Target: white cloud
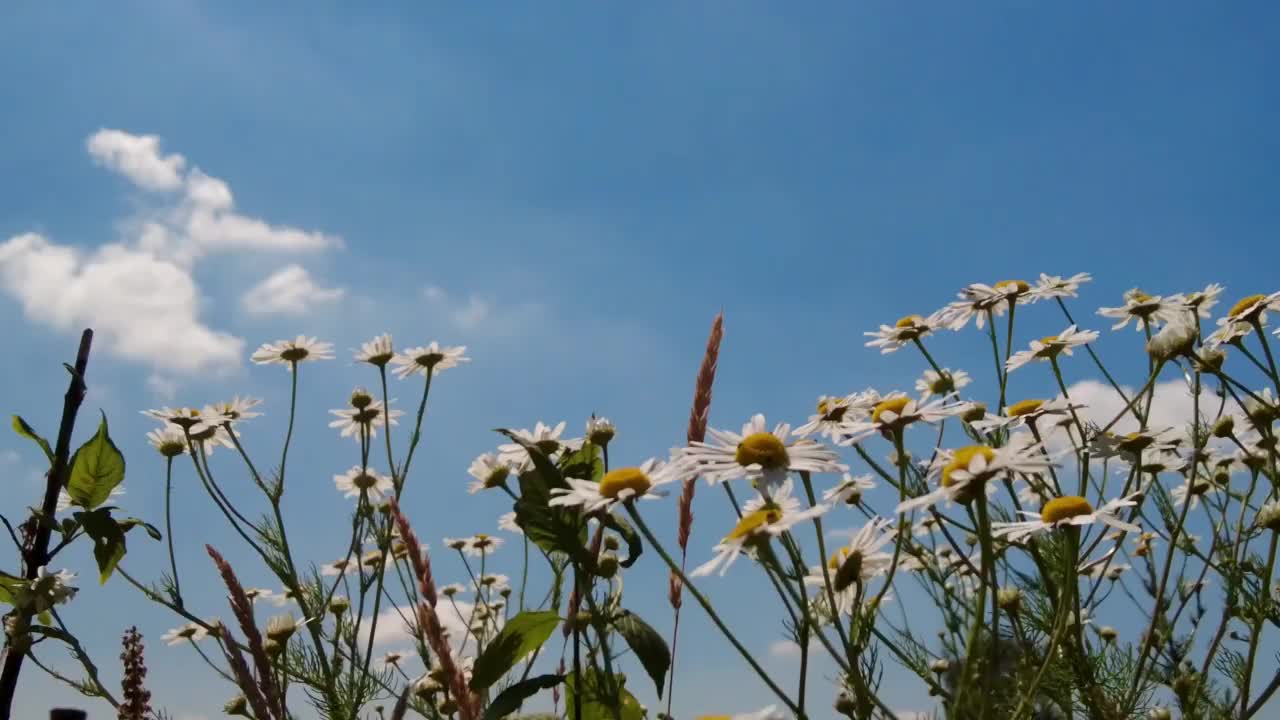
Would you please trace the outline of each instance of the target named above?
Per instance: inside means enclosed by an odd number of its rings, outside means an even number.
[[[159,202],[124,222],[125,237],[92,250],[57,244],[33,232],[15,236],[0,244],[0,288],[21,303],[28,319],[63,332],[93,327],[106,351],[163,372],[189,374],[238,366],[245,342],[201,322],[201,297],[195,276],[196,260],[213,253],[286,253],[315,252],[343,245],[338,237],[270,223],[235,212],[234,195],[226,182],[191,166],[181,154],[162,154],[159,137],[103,128],[87,139],[85,148],[96,162],[131,181],[137,188],[159,197]],[[276,279],[275,291],[263,289],[272,312],[291,312],[298,302],[335,299],[342,291],[316,287],[302,269],[289,266]],[[151,385],[163,395],[164,386]]]
[[[0,453],[0,464],[8,465],[20,463],[21,459],[21,455],[17,450],[7,449]]]
[[[1148,420],[1148,426],[1157,429],[1168,428],[1183,429],[1193,422],[1195,405],[1193,394],[1182,379],[1156,383],[1152,407]],[[1089,380],[1076,383],[1067,389],[1073,402],[1087,406],[1081,411],[1081,421],[1087,423],[1091,422],[1104,427],[1117,417],[1127,404],[1109,384]],[[1202,388],[1200,403],[1202,417],[1216,414],[1218,399],[1211,391]],[[1111,428],[1113,432],[1125,433],[1137,430],[1138,424],[1132,413],[1125,410],[1125,416]],[[1122,385],[1125,396],[1132,399],[1137,389]]]
[[[181,173],[186,163],[185,158],[177,153],[162,157],[160,150],[160,137],[153,135],[133,135],[117,130],[101,129],[86,141],[86,147],[91,156],[100,164],[124,176],[140,187],[153,191],[178,189],[182,183]]]
[[[153,373],[146,378],[146,387],[151,392],[166,403],[172,403],[177,394],[177,383],[174,379],[161,375]]]
[[[518,303],[510,306],[500,306],[493,300],[474,293],[469,294],[464,298],[454,296],[440,286],[430,285],[423,289],[423,295],[435,312],[443,316],[455,329],[471,334],[481,334],[491,336],[506,336],[525,332],[535,323],[541,320],[545,309],[541,304],[529,302]]]
[[[199,322],[199,293],[192,276],[186,269],[148,253],[116,244],[105,245],[89,255],[73,247],[56,245],[38,234],[27,233],[0,244],[0,285],[21,303],[27,318],[61,331],[75,331],[87,326],[95,329],[95,341],[114,354],[159,369],[189,373],[237,365],[243,349],[243,340],[212,329]]]
[[[303,314],[317,305],[335,302],[342,298],[346,292],[341,288],[322,288],[314,282],[307,270],[296,264],[291,264],[270,275],[243,295],[242,304],[246,311],[257,314]]]
[[[770,657],[785,659],[797,659],[801,657],[801,647],[793,640],[786,639],[772,642],[768,650]]]

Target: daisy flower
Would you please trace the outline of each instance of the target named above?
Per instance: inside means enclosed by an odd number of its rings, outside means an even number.
[[[338,576],[352,574],[356,572],[358,563],[356,559],[348,557],[321,566],[321,575],[326,576]]]
[[[1054,417],[1063,422],[1069,421],[1072,410],[1081,409],[1083,405],[1068,403],[1063,397],[1050,400],[1040,399],[1026,399],[1007,406],[1003,415],[992,415],[969,423],[976,429],[982,432],[991,432],[997,430],[1033,425],[1043,417]]]
[[[385,407],[382,401],[376,400],[363,388],[357,388],[352,394],[349,401],[350,408],[334,409],[328,411],[337,418],[329,423],[329,427],[339,429],[341,437],[351,437],[358,441],[364,438],[371,440],[376,436],[377,429],[387,423],[394,426],[398,424],[398,419],[404,412],[394,408],[384,414]]]
[[[575,448],[581,443],[581,439],[561,440],[561,436],[567,424],[563,420],[553,427],[538,421],[533,430],[522,429],[511,431],[514,435],[524,442],[535,446],[551,459],[564,447]],[[528,458],[526,450],[521,444],[513,442],[498,446],[498,460],[518,468],[524,466]]]
[[[807,437],[816,433],[836,441],[845,425],[852,420],[866,416],[880,399],[879,393],[872,388],[860,393],[854,393],[844,396],[820,396],[816,405],[816,414],[810,416],[808,422],[794,429],[792,434],[798,437]]]
[[[566,478],[569,488],[552,488],[549,506],[581,507],[585,513],[611,509],[615,504],[636,499],[656,499],[666,494],[655,489],[678,479],[672,464],[663,464],[655,459],[649,459],[637,467],[624,467],[613,470],[603,475],[599,481]]]
[[[317,338],[300,335],[294,340],[282,340],[275,343],[264,343],[251,357],[251,361],[257,364],[283,364],[290,370],[301,362],[334,358],[332,343],[319,342]]]
[[[465,592],[467,587],[460,583],[451,583],[439,588],[439,594],[448,598],[452,598],[461,593]]]
[[[820,504],[806,510],[802,508],[800,501],[792,496],[793,481],[788,478],[771,497],[757,496],[743,505],[741,518],[730,532],[714,547],[715,555],[711,560],[693,570],[691,575],[695,577],[707,575],[718,570],[722,577],[738,557],[756,542],[779,535],[793,526],[824,514],[828,510],[828,506]]]
[[[385,668],[398,667],[403,660],[413,657],[413,653],[406,650],[399,650],[397,651],[390,651],[384,654],[380,659],[380,664]]]
[[[897,320],[893,326],[881,325],[878,331],[864,332],[864,336],[874,338],[864,344],[868,347],[879,347],[882,355],[894,352],[910,342],[926,336],[932,332],[938,325],[936,316],[925,317],[918,315],[908,315]]]
[[[1182,483],[1169,492],[1173,498],[1175,506],[1180,506],[1189,500],[1191,509],[1195,509],[1199,504],[1200,497],[1212,491],[1219,491],[1219,487],[1206,478],[1198,477],[1192,482],[1190,478],[1186,482]]]
[[[1167,298],[1150,295],[1134,287],[1124,294],[1125,305],[1118,307],[1102,308],[1097,311],[1098,315],[1118,320],[1110,329],[1115,330],[1126,327],[1131,320],[1136,321],[1135,330],[1141,331],[1144,325],[1166,323],[1176,318],[1186,310],[1181,298],[1175,296]]]
[[[1078,273],[1066,279],[1059,276],[1052,276],[1041,273],[1036,285],[1028,291],[1029,302],[1036,302],[1058,297],[1077,297],[1077,291],[1081,285],[1092,280],[1090,273]]]
[[[152,409],[141,411],[141,414],[163,422],[194,433],[204,430],[208,425],[201,410],[193,407],[171,408],[167,406],[159,409]]]
[[[1028,350],[1016,352],[1009,358],[1006,367],[1010,372],[1034,361],[1047,361],[1062,355],[1072,356],[1073,349],[1091,342],[1097,339],[1098,335],[1097,331],[1078,331],[1075,325],[1071,325],[1058,335],[1047,336],[1038,340],[1031,340]]]
[[[188,446],[184,432],[180,428],[173,426],[166,426],[148,432],[146,437],[150,445],[166,458],[172,458],[187,452]]]
[[[833,488],[823,491],[823,502],[832,506],[842,502],[855,506],[861,499],[864,492],[875,488],[876,484],[870,475],[853,476],[847,472],[843,474],[841,482]]]
[[[1224,289],[1221,285],[1214,283],[1207,286],[1201,291],[1196,291],[1183,295],[1182,299],[1186,307],[1201,318],[1210,318],[1210,309],[1216,305]]]
[[[1280,500],[1265,503],[1260,507],[1255,517],[1255,525],[1260,528],[1264,528],[1280,534]]]
[[[924,402],[919,402],[900,392],[895,392],[883,398],[872,409],[869,419],[849,423],[844,430],[844,438],[837,444],[844,445],[853,445],[870,436],[877,433],[888,435],[903,429],[908,425],[918,421],[933,424],[956,413],[957,406],[945,406],[946,397]]]
[[[244,590],[245,597],[252,603],[260,599],[270,600],[274,594],[271,590],[263,588],[248,588]]]
[[[732,715],[708,715],[700,716],[694,720],[786,720],[786,715],[777,709],[776,705],[770,705],[760,710],[746,713],[740,713]]]
[[[504,485],[512,469],[510,465],[501,461],[496,454],[484,453],[473,460],[467,472],[475,479],[468,486],[469,493],[474,494],[486,489],[498,488]]]
[[[938,489],[924,495],[901,502],[894,511],[899,514],[930,507],[942,501],[968,503],[986,489],[987,481],[1002,473],[1032,474],[1041,472],[1052,466],[1050,459],[1046,458],[1038,444],[1019,443],[996,448],[985,445],[973,445],[953,450],[943,451],[935,468],[939,468],[940,483]]]
[[[76,579],[76,574],[64,569],[54,573],[50,573],[46,566],[39,566],[37,570],[37,576],[31,580],[25,589],[19,588],[18,593],[26,592],[28,601],[31,602],[30,609],[36,614],[44,612],[56,605],[68,603],[79,590],[71,584]]]
[[[367,493],[371,499],[379,499],[391,493],[394,486],[390,477],[382,475],[370,468],[363,469],[359,466],[354,466],[345,473],[333,476],[334,482],[337,489],[344,493],[344,497],[358,497]]]
[[[260,416],[262,414],[251,410],[262,403],[262,399],[236,395],[232,400],[220,402],[205,406],[201,412],[206,422],[219,424],[230,423],[236,423],[240,421]]]
[[[516,534],[524,535],[523,530],[517,522],[517,516],[515,512],[508,512],[498,517],[498,529]]]
[[[355,352],[354,359],[358,362],[368,363],[380,368],[385,367],[395,355],[393,347],[392,337],[389,333],[384,333],[362,344],[360,350]]]
[[[880,551],[883,547],[894,541],[895,535],[891,528],[895,521],[876,516],[871,518],[864,526],[856,531],[835,531],[832,535],[846,535],[848,543],[834,551],[828,562],[827,574],[831,579],[833,590],[842,594],[856,583],[864,583],[874,577],[888,572],[893,562],[893,554]],[[806,584],[825,585],[824,572],[821,567],[812,568],[805,580]],[[838,602],[844,611],[845,603]]]
[[[1100,433],[1093,438],[1091,444],[1091,453],[1094,459],[1103,460],[1113,458],[1119,458],[1131,464],[1142,463],[1144,452],[1159,454],[1173,452],[1177,446],[1177,442],[1174,438],[1175,431],[1170,428],[1156,429],[1146,429],[1118,435],[1110,432]]]
[[[470,360],[465,354],[466,346],[441,346],[434,340],[428,346],[410,348],[393,356],[391,363],[396,366],[394,372],[397,377],[403,379],[415,373],[429,376],[434,373],[455,367]]]
[[[480,580],[480,585],[485,588],[489,589],[490,592],[501,594],[510,590],[510,582],[507,575],[495,573],[483,575]]]
[[[1007,280],[997,283],[993,286],[980,283],[971,284],[958,293],[959,300],[950,303],[935,314],[938,325],[957,331],[963,329],[971,319],[975,319],[976,328],[981,329],[985,326],[987,313],[1001,317],[1011,304],[1021,304],[1034,301],[1029,283],[1021,280]]]
[[[1119,519],[1117,512],[1122,508],[1135,506],[1134,494],[1127,497],[1111,500],[1095,510],[1086,498],[1078,496],[1058,497],[1044,504],[1040,513],[1020,510],[1021,514],[1033,519],[1024,521],[991,523],[993,536],[1006,538],[1010,542],[1018,543],[1038,533],[1069,526],[1077,527],[1101,522],[1118,530],[1139,533],[1141,528]]]
[[[297,599],[292,590],[286,588],[268,598],[275,607],[284,607],[289,604],[296,602]],[[337,572],[322,572],[322,574],[329,575],[339,575],[345,573]],[[356,570],[354,559],[351,563],[351,568],[350,573]],[[333,563],[334,567],[342,562]]]
[[[916,390],[921,393],[921,399],[924,400],[933,395],[947,396],[970,384],[972,380],[969,374],[962,370],[953,371],[948,368],[944,368],[941,373],[931,369],[925,370],[922,377],[916,380],[915,385]]]
[[[727,430],[709,429],[710,442],[695,442],[676,451],[676,461],[682,463],[684,467],[695,466],[697,473],[703,475],[710,484],[741,478],[762,480],[766,489],[776,487],[782,483],[791,471],[816,473],[839,472],[847,470],[847,466],[837,463],[838,457],[835,452],[810,439],[797,439],[789,441],[791,433],[789,424],[778,424],[770,432],[763,414],[756,414],[743,426],[740,434]]]
[[[497,551],[506,541],[502,538],[482,533],[478,533],[468,539],[462,550],[467,555],[475,557],[482,557]]]
[[[171,629],[165,633],[161,635],[160,639],[170,646],[174,646],[189,641],[194,643],[208,636],[208,632],[201,626],[195,623],[188,623],[179,627]]]

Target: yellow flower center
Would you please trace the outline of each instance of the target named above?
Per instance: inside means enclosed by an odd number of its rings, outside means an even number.
[[[782,519],[781,509],[775,505],[767,505],[762,508],[746,514],[741,518],[729,534],[725,536],[724,541],[728,542],[746,539],[760,531],[767,525],[778,522]]]
[[[952,456],[952,460],[943,467],[941,481],[942,487],[950,487],[953,483],[953,473],[958,470],[967,471],[972,461],[981,455],[989,463],[995,458],[995,450],[985,445],[972,445],[955,450]]]
[[[884,400],[874,406],[872,414],[872,421],[877,423],[881,421],[881,417],[886,411],[890,411],[900,416],[910,401],[910,398],[903,396]]]
[[[1154,297],[1138,289],[1131,290],[1130,298],[1137,303],[1145,303],[1153,300]]]
[[[1148,447],[1155,442],[1154,438],[1139,432],[1125,434],[1119,444],[1122,449],[1131,452],[1138,452]]]
[[[1266,296],[1261,294],[1254,294],[1246,297],[1237,302],[1228,313],[1228,317],[1235,318],[1240,315],[1244,314],[1260,301],[1264,300]]]
[[[908,315],[897,320],[895,324],[895,328],[904,329],[917,327],[924,324],[924,318],[919,315]]]
[[[841,421],[849,408],[842,399],[821,399],[817,405],[817,413],[821,415],[823,420],[837,422]]]
[[[773,434],[768,432],[760,432],[748,436],[738,444],[735,454],[735,460],[742,466],[758,465],[767,470],[773,470],[789,467],[789,457],[784,443]]]
[[[833,570],[838,570],[842,563],[850,555],[850,548],[847,546],[837,549],[831,556],[828,563],[829,568]]]
[[[607,498],[616,499],[623,490],[632,490],[635,495],[643,495],[652,486],[652,482],[644,472],[636,467],[626,467],[610,471],[603,476],[599,483],[599,491],[600,495]]]
[[[1021,280],[1006,280],[997,283],[996,288],[997,289],[1016,294],[1020,294],[1030,291],[1030,286],[1028,282]],[[1010,287],[1012,285],[1012,291]]]
[[[1085,498],[1078,496],[1065,496],[1051,500],[1043,506],[1041,516],[1042,521],[1047,524],[1052,524],[1062,520],[1089,514],[1093,512],[1093,508]]]
[[[1046,400],[1038,399],[1028,399],[1020,401],[1009,406],[1006,410],[1006,417],[1021,417],[1038,411],[1044,404]]]

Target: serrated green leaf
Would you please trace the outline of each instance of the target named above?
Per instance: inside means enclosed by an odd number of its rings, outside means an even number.
[[[94,541],[94,556],[100,571],[100,583],[105,584],[119,562],[127,552],[125,536],[126,530],[112,518],[110,509],[102,508],[96,510],[75,512],[75,517],[80,523],[89,537]]]
[[[625,640],[654,682],[659,700],[662,696],[666,677],[671,661],[670,651],[663,637],[654,629],[633,612],[624,609],[613,621],[613,626]]]
[[[73,456],[70,464],[71,468],[66,489],[74,505],[93,510],[106,502],[112,490],[125,479],[125,459],[109,436],[106,418],[103,414],[97,433],[80,447]]]
[[[485,648],[483,653],[475,660],[470,687],[474,690],[485,690],[499,680],[522,659],[542,646],[560,624],[560,618],[557,613],[548,611],[526,611],[520,613],[507,622],[499,633]]]
[[[49,463],[53,464],[54,454],[50,445],[47,440],[42,437],[22,418],[18,415],[13,415],[12,424],[14,431],[19,435],[35,442],[41,447]]]
[[[549,689],[564,681],[564,676],[556,674],[545,674],[528,679],[510,686],[497,695],[485,710],[482,720],[499,720],[519,710],[522,703],[542,690]]]

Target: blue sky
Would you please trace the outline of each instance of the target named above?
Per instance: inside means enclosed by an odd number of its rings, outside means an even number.
[[[92,284],[71,282],[60,293],[3,263],[4,405],[52,436],[79,327],[99,325],[86,410],[104,409],[130,462],[126,508],[158,521],[162,468],[145,447],[143,407],[209,402],[240,391],[268,400],[247,438],[260,455],[276,447],[287,405],[286,373],[246,362],[256,344],[304,332],[335,342],[340,359],[305,374],[299,486],[288,507],[296,531],[320,562],[339,551],[330,538],[345,506],[329,481],[355,457],[323,424],[354,385],[373,381],[344,352],[385,329],[402,345],[438,341],[468,345],[474,362],[441,378],[430,411],[426,451],[408,508],[428,539],[487,529],[506,504],[465,495],[466,464],[497,441],[488,429],[567,419],[573,432],[593,410],[619,423],[618,460],[641,460],[681,441],[691,386],[711,316],[724,308],[727,327],[712,423],[736,428],[753,412],[799,422],[818,394],[910,386],[922,364],[864,348],[862,332],[907,313],[938,308],[966,283],[1090,270],[1096,278],[1077,307],[1082,319],[1135,284],[1168,293],[1222,281],[1229,297],[1274,289],[1280,172],[1274,6],[1263,3],[897,5],[875,4],[658,3],[627,11],[591,3],[457,8],[393,2],[374,8],[335,3],[259,4],[185,2],[10,6],[0,32],[0,96],[8,99],[0,128],[0,244],[29,232],[91,264],[109,243],[137,248],[141,221],[183,229],[184,190],[140,188],[85,145],[101,128],[160,138],[156,158],[177,155],[230,188],[237,216],[310,233],[286,249],[262,249],[282,236],[266,232],[251,250],[209,246],[161,274],[95,281],[98,292],[124,282],[141,305],[77,294]],[[115,583],[81,593],[76,621],[106,665],[122,628],[135,621],[150,641],[156,699],[191,717],[212,716],[231,689],[206,683],[189,651],[161,648],[157,635],[176,623]],[[743,669],[692,607],[679,703],[686,713],[747,710],[768,702],[764,691],[734,689],[735,708],[714,705]],[[208,613],[222,612],[200,545],[214,541],[251,566],[190,487],[178,546],[209,595]],[[733,621],[767,626],[779,613],[746,566],[712,586]],[[247,312],[242,297],[269,276],[294,264],[305,271],[303,311],[279,297],[273,312]],[[0,443],[11,479],[4,512],[15,515],[35,489],[36,455],[14,438]],[[641,612],[666,627],[665,579],[654,558],[645,558],[627,592]],[[946,365],[990,373],[973,333],[947,342]],[[202,365],[191,360],[184,317],[212,334],[195,338],[239,355]],[[708,549],[728,515],[704,493],[694,547]],[[33,715],[59,695],[32,670],[21,707]],[[1133,334],[1103,336],[1122,368],[1138,368]],[[160,552],[136,539],[128,564],[154,566]],[[165,305],[160,284],[193,290],[180,311]],[[910,685],[889,689],[904,710],[919,704]],[[658,526],[670,528],[674,503],[648,509]],[[407,406],[417,391],[393,392]],[[776,636],[755,639],[761,654]]]

